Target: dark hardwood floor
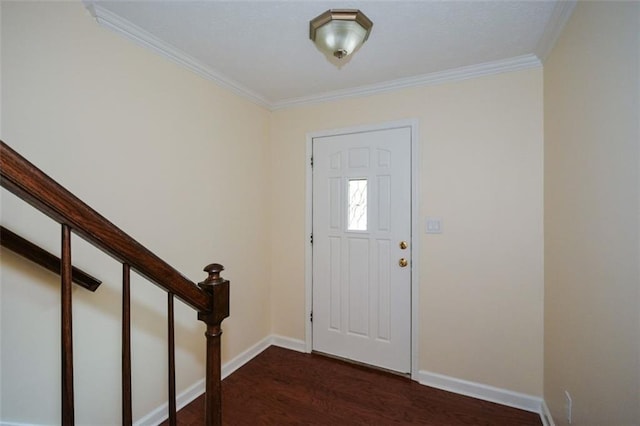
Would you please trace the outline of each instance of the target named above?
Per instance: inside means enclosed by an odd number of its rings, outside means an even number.
[[[424,425],[444,426],[473,425],[509,426],[542,425],[538,414],[523,411],[427,387],[400,376],[314,354],[304,354],[272,346],[223,381],[223,421],[225,425]],[[178,413],[178,425],[203,425],[203,400],[201,396]]]

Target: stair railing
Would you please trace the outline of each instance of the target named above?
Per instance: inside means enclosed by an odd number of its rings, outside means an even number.
[[[48,176],[0,140],[0,185],[61,224],[61,257],[60,264],[61,286],[61,348],[62,362],[61,425],[74,425],[72,298],[71,232],[77,234],[118,261],[123,265],[122,340],[122,424],[132,425],[131,381],[130,306],[130,273],[132,269],[167,292],[168,319],[169,391],[169,425],[176,425],[175,362],[173,305],[175,296],[197,311],[198,319],[206,323],[205,425],[222,425],[221,394],[221,323],[229,314],[229,281],[219,276],[224,266],[213,263],[203,269],[209,275],[204,281],[196,285]]]
[[[61,261],[59,258],[2,226],[0,226],[0,245],[56,274],[60,275],[61,271]],[[78,268],[72,266],[72,276],[73,282],[92,292],[96,291],[100,285],[101,281]]]

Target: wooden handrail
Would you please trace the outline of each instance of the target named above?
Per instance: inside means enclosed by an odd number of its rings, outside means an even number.
[[[61,260],[56,256],[0,225],[0,245],[16,253],[54,273],[60,275],[61,271]],[[95,292],[102,282],[78,268],[72,266],[72,281],[90,291]]]
[[[0,184],[59,223],[69,225],[75,233],[81,236],[122,263],[127,263],[137,272],[165,290],[171,293],[198,311],[208,312],[212,307],[210,296],[191,281],[79,199],[0,140]]]
[[[173,296],[177,297],[198,312],[198,319],[206,323],[205,425],[210,426],[222,426],[221,401],[221,323],[229,314],[229,281],[219,276],[224,266],[212,263],[203,269],[209,274],[204,281],[196,285],[48,176],[0,140],[0,185],[24,200],[62,225],[62,254],[59,260],[61,278],[62,370],[62,424],[74,424],[72,317],[71,284],[72,277],[71,254],[71,232],[76,233],[123,264],[123,343],[122,350],[123,424],[131,424],[131,380],[129,270],[133,269],[168,293],[169,375],[171,422],[175,424],[175,381],[173,323]]]

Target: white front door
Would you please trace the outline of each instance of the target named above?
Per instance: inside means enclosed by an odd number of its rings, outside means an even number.
[[[411,127],[389,129],[313,138],[313,256],[312,342],[314,350],[404,373],[410,372],[411,368]]]

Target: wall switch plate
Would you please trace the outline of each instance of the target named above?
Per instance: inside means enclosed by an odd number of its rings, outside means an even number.
[[[443,232],[442,221],[443,220],[439,217],[427,217],[426,220],[426,233],[429,234],[439,234]]]

